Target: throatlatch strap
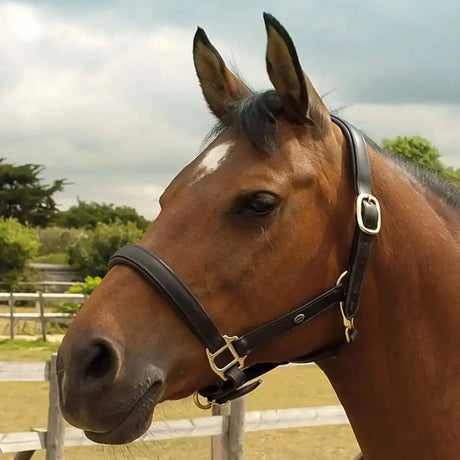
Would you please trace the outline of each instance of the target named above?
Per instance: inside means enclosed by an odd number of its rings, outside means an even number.
[[[354,318],[358,313],[363,287],[367,265],[370,254],[374,236],[364,233],[357,225],[354,232],[352,254],[350,258],[349,273],[347,290],[344,305],[344,312],[348,319]],[[376,208],[365,202],[362,203],[364,209],[363,214],[367,225],[375,227],[378,218]]]
[[[355,228],[349,265],[346,298],[344,304],[344,314],[350,320],[354,318],[358,312],[365,276],[366,268],[370,253],[374,234],[365,233],[357,222]],[[352,125],[336,116],[331,115],[332,121],[339,126],[347,141],[351,154],[353,169],[353,180],[355,192],[358,197],[364,195],[372,195],[372,179],[367,146],[361,133]],[[371,228],[377,228],[379,219],[379,210],[375,202],[364,200],[356,200],[361,205],[361,209],[356,209],[356,215],[361,214],[366,227]]]

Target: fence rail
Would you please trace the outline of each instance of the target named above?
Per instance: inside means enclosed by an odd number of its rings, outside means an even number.
[[[16,362],[0,361],[0,382],[11,381],[9,382],[30,381],[48,381],[50,377],[49,367],[50,363],[48,362]]]
[[[230,410],[222,410],[222,415],[158,422],[153,422],[149,429],[137,442],[194,437],[212,436],[212,460],[242,460],[244,433],[265,430],[331,425],[347,424],[348,420],[342,406],[327,406],[245,412],[245,399],[241,398],[230,403]],[[56,353],[49,362],[0,362],[0,381],[50,381],[48,421],[48,429],[37,429],[33,431],[0,434],[0,453],[16,453],[15,459],[30,458],[35,451],[46,449],[46,460],[56,460],[64,458],[64,447],[86,446],[95,444],[84,436],[83,431],[75,428],[64,429],[64,422],[59,408],[56,372]]]
[[[330,425],[340,425],[349,423],[342,406],[321,406],[323,407],[270,410],[249,412],[244,414],[245,426],[245,432],[251,432],[267,430]],[[135,442],[142,442],[156,440],[163,440],[193,437],[215,436],[224,434],[227,430],[226,416],[214,416],[197,418],[174,420],[163,422],[153,422],[148,431]],[[45,449],[47,432],[42,430],[34,432],[25,432],[0,434],[0,453],[6,453]],[[84,446],[95,445],[84,434],[81,430],[74,428],[67,428],[64,435],[63,442],[66,447]]]
[[[41,336],[43,341],[47,341],[46,332],[46,326],[48,322],[70,322],[75,315],[70,313],[49,312],[45,312],[45,308],[47,304],[58,302],[77,303],[83,303],[87,296],[84,294],[75,293],[69,294],[36,292],[32,293],[0,292],[0,301],[8,302],[9,309],[9,313],[0,312],[0,319],[4,319],[9,320],[9,334],[11,339],[14,339],[15,334],[14,327],[15,321],[21,320],[24,321],[33,321],[41,324]],[[36,308],[35,312],[19,313],[15,311],[17,301],[35,301]]]
[[[40,300],[42,297],[45,301],[52,302],[60,301],[80,303],[86,299],[86,295],[77,293],[72,294],[58,293],[44,293],[40,292],[28,293],[4,292],[0,292],[0,301],[10,301],[11,298],[15,301],[25,301]]]

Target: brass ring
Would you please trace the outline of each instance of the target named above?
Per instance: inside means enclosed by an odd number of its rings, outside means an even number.
[[[193,400],[196,406],[201,409],[203,410],[207,410],[213,407],[215,403],[215,401],[209,401],[205,404],[200,401],[200,396],[197,389],[193,394]]]

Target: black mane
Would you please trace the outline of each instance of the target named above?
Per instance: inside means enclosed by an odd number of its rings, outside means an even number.
[[[212,140],[229,127],[236,128],[237,132],[244,137],[256,150],[267,153],[276,152],[277,144],[277,117],[283,112],[281,100],[273,89],[265,92],[253,93],[243,100],[233,102],[233,109],[229,115],[215,125],[206,138],[206,142]],[[368,145],[380,154],[385,156],[398,165],[423,185],[455,209],[460,209],[460,191],[447,181],[442,179],[436,172],[418,165],[394,154],[385,151],[376,143],[363,133]]]
[[[281,101],[275,90],[269,90],[264,92],[253,93],[244,99],[233,102],[231,113],[216,124],[206,138],[207,142],[216,137],[228,127],[233,127],[257,150],[267,153],[275,151],[277,147],[277,117],[283,111]]]

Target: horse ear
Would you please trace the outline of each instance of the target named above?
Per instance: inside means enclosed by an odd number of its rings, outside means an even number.
[[[289,117],[299,124],[303,124],[310,121],[323,133],[330,125],[330,115],[327,108],[309,80],[302,70],[297,53],[292,40],[282,25],[270,14],[264,12],[264,18],[267,35],[267,40],[266,62],[268,75],[282,102],[284,109]]]
[[[250,94],[250,90],[241,80],[228,70],[222,58],[209,40],[204,30],[198,27],[194,37],[193,48],[193,58],[196,71],[202,90],[205,99],[210,109],[214,115],[220,119],[227,115],[232,111],[231,102],[245,97]]]

